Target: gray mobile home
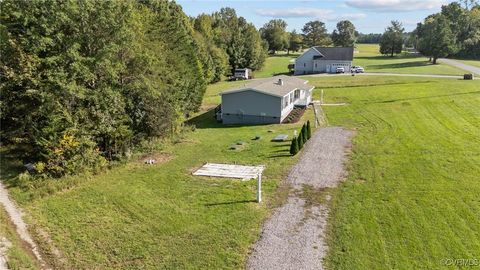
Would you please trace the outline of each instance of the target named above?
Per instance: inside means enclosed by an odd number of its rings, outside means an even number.
[[[256,80],[243,86],[226,91],[221,93],[221,109],[217,114],[217,119],[221,120],[224,124],[259,124],[280,123],[285,119],[295,106],[306,106],[310,104],[312,91],[314,87],[309,85],[307,81],[297,78],[282,75],[269,78]]]
[[[337,67],[342,67],[346,70],[344,71],[349,73],[352,65],[354,48],[352,47],[322,47],[316,46],[312,47],[306,51],[295,60],[294,74],[298,75],[320,73],[335,73]]]

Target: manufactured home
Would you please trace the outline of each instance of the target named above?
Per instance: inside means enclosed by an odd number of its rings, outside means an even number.
[[[221,104],[220,109],[216,111],[216,118],[226,124],[261,124],[280,123],[285,119],[295,106],[300,106],[305,107],[311,103],[311,98],[314,87],[308,84],[308,81],[289,76],[282,75],[264,79],[259,79],[244,85],[221,93]]]

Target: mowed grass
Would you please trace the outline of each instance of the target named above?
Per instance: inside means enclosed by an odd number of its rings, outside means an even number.
[[[262,78],[269,77],[277,75],[285,74],[289,74],[288,65],[290,64],[294,64],[294,59],[300,55],[300,53],[292,53],[288,54],[280,52],[275,55],[267,57],[264,66],[259,70],[254,72],[254,78]]]
[[[447,75],[462,75],[466,71],[441,63],[439,63],[434,65],[430,63],[426,57],[404,53],[393,56],[395,57],[384,56],[379,53],[379,44],[357,44],[357,48],[355,49],[359,52],[354,54],[354,58],[353,65],[364,67],[366,72],[394,73],[409,74],[424,74]]]
[[[470,60],[454,59],[456,60],[466,64],[478,67],[480,67],[480,60]]]
[[[294,129],[299,129],[303,121],[297,124],[229,127],[216,123],[211,112],[199,115],[190,122],[198,127],[173,144],[166,144],[161,154],[169,158],[165,163],[149,166],[140,162],[133,162],[88,179],[78,180],[76,186],[39,198],[40,190],[23,190],[13,187],[9,190],[27,211],[29,223],[46,231],[67,261],[66,265],[56,264],[59,269],[137,269],[141,268],[160,269],[243,269],[251,245],[258,239],[262,222],[274,206],[280,203],[283,193],[278,190],[285,175],[298,158],[289,156],[289,142],[274,143],[269,140],[281,133],[292,136]],[[255,203],[256,181],[245,181],[191,176],[191,172],[206,162],[233,163],[251,165],[266,164],[263,180],[264,203],[260,204]],[[239,150],[229,150],[229,146],[239,141],[246,143]],[[220,90],[217,84],[209,88],[207,96]],[[47,180],[49,188],[54,185],[61,180]],[[304,119],[312,119],[312,111],[305,113]],[[213,95],[209,102],[219,101],[219,96]],[[261,136],[261,140],[250,140],[257,135]],[[225,88],[236,83],[224,83]]]
[[[382,80],[378,86],[363,87],[356,77],[344,77],[344,84],[350,87],[325,88],[325,98],[327,102],[348,101],[348,106],[324,107],[330,124],[343,126],[357,130],[353,150],[350,158],[348,179],[333,194],[332,215],[329,222],[329,253],[327,259],[328,269],[452,269],[457,267],[447,264],[456,259],[480,260],[480,109],[480,85],[479,81],[410,79],[388,85]],[[329,79],[316,79],[310,81],[319,86],[329,84]],[[369,78],[371,86],[379,78]]]

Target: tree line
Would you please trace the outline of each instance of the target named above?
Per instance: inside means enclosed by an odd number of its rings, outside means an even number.
[[[262,41],[260,34],[251,23],[236,15],[234,9],[223,9],[211,15],[188,18],[177,3],[164,0],[114,1],[86,0],[82,1],[68,0],[0,0],[0,123],[1,127],[0,136],[2,145],[13,145],[21,155],[25,162],[30,162],[39,175],[58,176],[98,170],[107,165],[109,161],[121,159],[129,155],[134,147],[151,138],[169,136],[179,132],[186,117],[199,109],[207,84],[219,80],[237,67],[261,68],[266,56],[266,43]]]
[[[330,46],[349,47],[354,46],[357,40],[358,33],[355,28],[352,22],[348,20],[344,20],[337,23],[336,28],[331,34],[329,34],[324,23],[318,20],[307,22],[302,29],[302,33],[298,33],[295,29],[291,33],[286,30],[287,26],[287,22],[281,19],[273,19],[266,23],[260,30],[262,38],[267,42],[269,51],[274,54],[278,51],[298,51],[304,48],[308,48],[314,46]]]
[[[424,55],[430,57],[432,62],[435,64],[438,58],[452,56],[480,59],[480,5],[478,1],[466,1],[462,4],[458,2],[453,2],[447,5],[442,6],[441,12],[427,16],[423,22],[419,23],[413,34],[417,49]]]
[[[451,56],[469,58],[480,58],[480,5],[478,1],[470,0],[465,0],[463,3],[455,2],[442,6],[441,12],[430,15],[422,22],[417,24],[416,29],[410,33],[405,33],[402,24],[397,21],[392,21],[390,26],[387,27],[379,39],[380,47],[380,53],[392,56],[401,52],[405,46],[409,46],[413,47],[426,56],[435,64],[438,58]],[[373,40],[378,36],[370,34],[368,38]]]

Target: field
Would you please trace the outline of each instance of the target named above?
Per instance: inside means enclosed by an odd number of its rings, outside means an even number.
[[[215,122],[211,112],[202,112],[189,122],[197,127],[171,143],[161,143],[161,151],[151,154],[162,163],[150,166],[136,160],[99,175],[45,181],[35,189],[9,188],[12,195],[28,213],[27,222],[46,231],[66,262],[56,261],[54,256],[48,258],[58,267],[68,269],[91,268],[112,268],[133,269],[142,268],[221,269],[243,268],[251,246],[259,236],[261,224],[275,206],[282,203],[286,191],[280,183],[297,158],[288,156],[289,143],[273,143],[269,140],[279,133],[291,134],[302,124],[225,127]],[[480,188],[478,181],[480,158],[480,113],[478,106],[480,99],[480,82],[448,79],[366,76],[334,76],[330,77],[304,77],[316,86],[315,99],[319,98],[320,89],[324,89],[327,102],[347,102],[347,106],[325,107],[330,125],[341,125],[357,131],[347,181],[337,189],[329,191],[333,198],[329,232],[330,251],[327,261],[331,269],[448,269],[443,259],[480,258]],[[264,186],[265,204],[255,204],[255,182],[193,177],[190,172],[207,161],[246,164],[265,164]],[[0,212],[1,228],[14,244],[12,259],[19,268],[33,265],[5,219],[5,212]],[[219,92],[245,82],[222,82],[209,86],[202,108],[211,108],[219,103]],[[9,183],[15,172],[8,174],[2,162],[2,178]],[[239,150],[229,150],[229,146],[239,141],[246,142]],[[309,109],[303,119],[313,119]],[[263,136],[258,142],[250,139],[257,135]],[[276,60],[285,62],[286,56],[279,56]],[[399,67],[393,72],[398,73],[407,70]]]
[[[463,63],[474,66],[479,67],[480,67],[480,60],[468,60],[454,59],[457,60]]]
[[[290,165],[294,164],[298,158],[289,156],[289,143],[274,143],[269,140],[281,133],[292,135],[294,129],[298,129],[300,124],[230,127],[225,127],[214,121],[213,114],[209,112],[195,117],[192,121],[197,127],[194,132],[189,132],[175,144],[166,144],[161,152],[155,155],[165,163],[152,166],[146,165],[139,161],[115,168],[106,173],[86,179],[47,180],[39,189],[27,191],[13,187],[9,190],[30,215],[29,222],[44,229],[62,252],[68,263],[63,265],[58,261],[56,265],[63,269],[98,268],[117,268],[128,269],[149,268],[206,269],[243,268],[250,246],[258,238],[261,224],[271,208],[280,203],[281,197],[278,188]],[[266,164],[266,170],[263,178],[265,202],[259,205],[255,201],[256,182],[195,177],[189,173],[207,161],[244,164]],[[207,96],[211,96],[210,102],[219,102],[219,85],[210,86]],[[55,191],[65,181],[71,181],[76,184],[67,189]],[[229,146],[239,141],[246,142],[239,150],[229,150]],[[259,141],[250,140],[257,135],[263,136]],[[312,118],[312,113],[308,112],[303,119]],[[225,88],[236,83],[223,83]]]
[[[264,66],[261,70],[254,72],[254,77],[257,78],[271,77],[271,76],[283,74],[288,74],[288,65],[294,63],[292,60],[299,56],[299,53],[291,53],[288,55],[285,53],[280,52],[273,56],[269,56],[266,60]]]
[[[379,44],[357,44],[357,49],[358,53],[354,53],[354,58],[353,65],[358,65],[364,67],[366,72],[413,74],[457,75],[465,74],[464,70],[441,63],[434,65],[429,62],[427,57],[411,55],[404,53],[393,57],[379,55]],[[277,55],[268,57],[262,69],[253,73],[256,78],[269,77],[275,75],[284,74],[288,74],[288,64],[295,63],[291,61],[300,55],[300,53],[288,55],[284,53],[278,53]],[[461,60],[467,64],[480,66],[480,61],[470,60]]]
[[[478,139],[480,135],[480,83],[473,81],[413,79],[385,82],[380,82],[378,86],[365,87],[357,78],[347,77],[343,83],[349,87],[325,88],[325,97],[328,102],[346,102],[350,105],[339,107],[325,107],[330,124],[349,127],[357,131],[347,181],[335,191],[330,222],[329,241],[330,251],[327,261],[331,269],[453,269],[448,263],[455,259],[480,259],[480,178],[480,144]],[[378,78],[369,78],[371,86]],[[323,79],[314,78],[319,85]]]
[[[366,72],[396,73],[400,73],[404,74],[408,73],[415,74],[425,74],[448,75],[460,75],[466,72],[462,70],[445,64],[439,63],[435,65],[431,64],[426,57],[411,55],[404,53],[397,55],[393,57],[385,56],[379,54],[379,44],[357,44],[358,53],[354,53],[354,58],[353,65],[364,67]]]

